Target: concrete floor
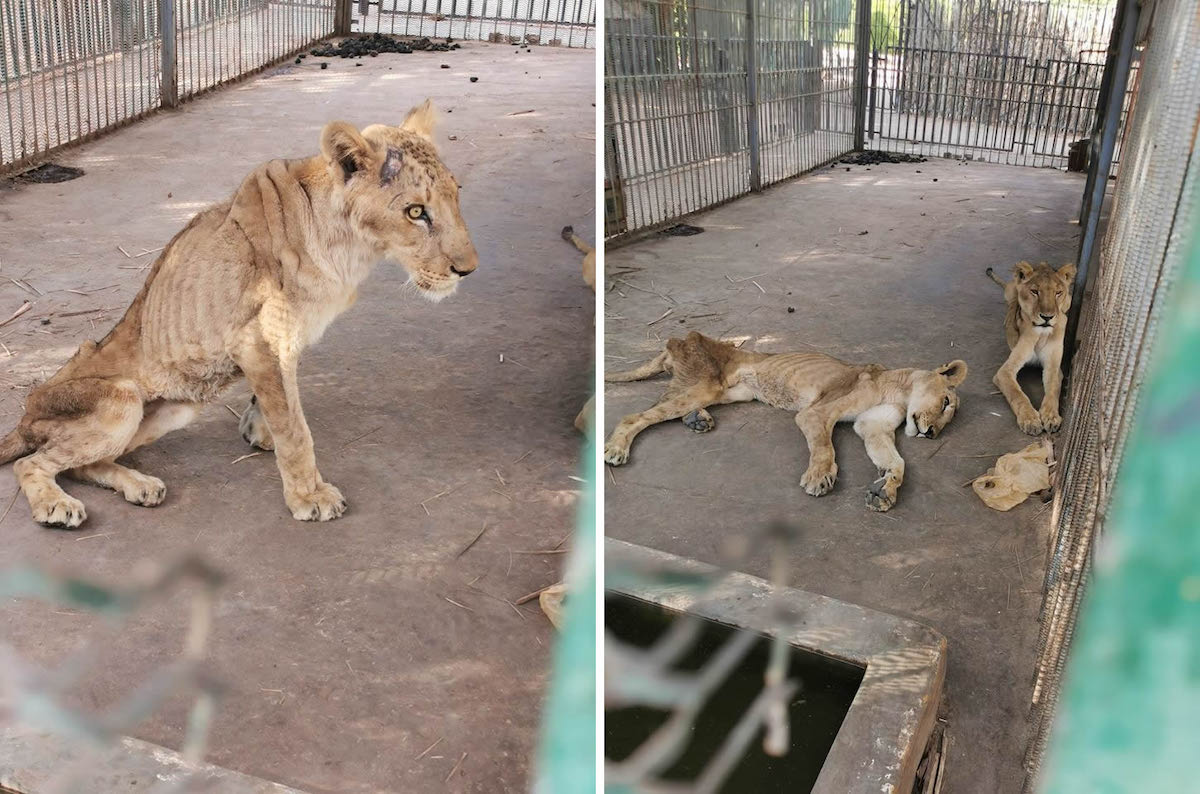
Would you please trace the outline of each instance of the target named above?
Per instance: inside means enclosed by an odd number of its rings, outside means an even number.
[[[945,712],[951,739],[946,794],[1002,793],[1020,790],[1048,513],[1034,499],[1005,514],[988,510],[964,484],[1004,454],[1029,444],[990,379],[1005,356],[1003,292],[983,275],[987,265],[1006,272],[1020,259],[1061,263],[1074,257],[1083,176],[1054,171],[940,160],[917,164],[825,168],[812,174],[688,219],[707,230],[693,237],[656,237],[607,253],[605,369],[623,369],[654,356],[666,338],[694,329],[713,336],[746,337],[749,348],[767,351],[816,350],[852,361],[930,368],[960,357],[970,365],[958,415],[938,440],[897,438],[908,467],[898,505],[885,515],[867,511],[863,497],[876,475],[860,441],[845,424],[835,432],[840,477],[832,493],[816,500],[797,485],[809,455],[791,414],[756,403],[717,407],[715,431],[698,437],[675,421],[646,430],[634,443],[629,463],[606,474],[606,535],[709,562],[719,562],[729,536],[782,518],[803,531],[790,568],[794,586],[920,621],[944,633],[950,642]],[[606,386],[605,426],[610,431],[622,415],[652,405],[666,380]],[[767,576],[765,551],[743,567],[750,574]]]
[[[591,389],[592,297],[580,278],[579,254],[558,237],[564,223],[588,230],[594,225],[594,51],[537,48],[529,54],[504,45],[465,43],[461,51],[333,61],[323,72],[311,57],[146,120],[56,158],[88,172],[75,182],[0,190],[0,313],[6,318],[28,298],[34,308],[0,330],[0,420],[15,424],[29,386],[55,370],[83,340],[104,334],[136,292],[153,257],[126,258],[163,245],[196,210],[231,193],[248,170],[269,158],[311,155],[325,121],[394,122],[428,95],[443,111],[439,146],[462,186],[462,207],[482,259],[479,270],[452,299],[436,306],[403,294],[400,268],[383,264],[360,291],[359,303],[333,326],[302,363],[301,387],[322,473],[342,489],[351,506],[345,518],[322,526],[295,522],[285,508],[272,455],[249,457],[230,410],[213,404],[197,423],[132,456],[133,464],[167,482],[167,502],[152,510],[130,506],[113,493],[71,482],[65,487],[87,503],[89,518],[80,533],[52,531],[33,525],[23,498],[4,514],[0,566],[27,560],[109,582],[121,582],[140,560],[168,560],[195,549],[228,575],[211,643],[212,669],[229,685],[212,730],[211,762],[314,792],[523,791],[530,777],[553,632],[534,601],[516,609],[509,602],[557,580],[561,556],[521,553],[556,546],[573,528],[580,440],[571,423]],[[150,607],[99,659],[74,701],[96,708],[111,702],[179,650],[188,616],[182,599]],[[41,604],[10,604],[0,618],[2,634],[26,656],[52,665],[82,641],[97,620]],[[177,697],[133,732],[139,738],[177,748],[183,736],[185,698]],[[15,492],[11,467],[0,468],[0,494]],[[240,410],[249,394],[242,385],[225,401]],[[25,278],[41,295],[30,294],[7,277]],[[486,521],[487,532],[460,557]]]

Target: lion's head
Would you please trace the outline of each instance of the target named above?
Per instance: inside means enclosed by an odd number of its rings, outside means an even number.
[[[913,384],[907,407],[905,434],[910,437],[918,436],[933,438],[953,419],[959,404],[956,388],[965,380],[968,370],[967,364],[961,360],[954,360],[933,371],[920,370],[913,373]]]
[[[1065,323],[1065,316],[1071,305],[1073,284],[1077,267],[1073,264],[1066,264],[1056,270],[1044,262],[1036,266],[1024,261],[1014,266],[1015,286],[1017,298],[1023,316],[1029,319],[1035,330],[1041,333],[1049,333],[1056,324]]]
[[[453,293],[461,279],[475,270],[479,259],[459,209],[457,181],[440,159],[433,142],[434,110],[429,100],[410,111],[400,126],[371,125],[360,132],[347,122],[327,123],[321,135],[321,148],[343,210],[354,227],[380,256],[402,264],[421,293],[435,302]]]

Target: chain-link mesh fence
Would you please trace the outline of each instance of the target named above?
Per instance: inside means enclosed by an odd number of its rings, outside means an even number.
[[[0,173],[14,169],[62,145],[79,141],[262,67],[334,32],[335,0],[0,0]],[[164,48],[163,28],[170,30]]]
[[[1200,184],[1200,169],[1195,162],[1196,130],[1200,128],[1200,24],[1194,4],[1180,0],[1162,0],[1153,6],[1154,19],[1141,22],[1149,30],[1134,104],[1124,143],[1125,157],[1117,179],[1109,225],[1101,246],[1098,266],[1080,322],[1080,345],[1071,377],[1067,422],[1060,444],[1060,465],[1052,521],[1052,551],[1047,568],[1034,702],[1037,734],[1029,752],[1028,767],[1036,771],[1044,750],[1097,538],[1102,534],[1111,490],[1119,470],[1127,434],[1137,412],[1142,380],[1154,350],[1160,313],[1181,267],[1187,235],[1200,218],[1196,197]]]
[[[0,0],[0,171],[66,143],[82,139],[120,123],[133,119],[160,106],[161,65],[158,0]]]
[[[1017,165],[1064,167],[1087,154],[1086,141],[1093,131],[1116,0],[975,0],[951,4],[936,0],[680,0],[615,0],[606,4],[606,236],[613,238],[660,224],[807,171],[860,147],[935,156],[965,157]]]
[[[685,3],[662,0],[615,0],[606,4],[605,95],[607,237],[648,227],[728,200],[761,186],[804,172],[853,148],[855,44],[854,4],[848,0],[810,0],[800,3],[771,0],[689,0]]]
[[[288,55],[333,32],[333,26],[336,0],[175,0],[175,28],[178,96],[182,100],[227,81],[240,77]]]
[[[597,0],[353,0],[353,32],[393,34],[512,43],[591,48],[596,46],[595,25]]]

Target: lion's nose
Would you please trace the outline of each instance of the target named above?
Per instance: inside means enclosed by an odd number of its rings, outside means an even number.
[[[451,272],[461,277],[468,275],[475,270],[474,266],[460,268],[453,265],[450,268]]]
[[[1049,314],[1041,313],[1040,316],[1044,321],[1048,322],[1053,319],[1054,314]]]

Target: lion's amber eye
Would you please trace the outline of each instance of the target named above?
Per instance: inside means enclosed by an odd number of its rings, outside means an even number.
[[[425,208],[423,205],[415,204],[409,206],[406,211],[409,218],[413,220],[422,220],[426,215]]]
[[[1039,296],[1039,291],[1035,289],[1031,289],[1031,294],[1035,296]]]

